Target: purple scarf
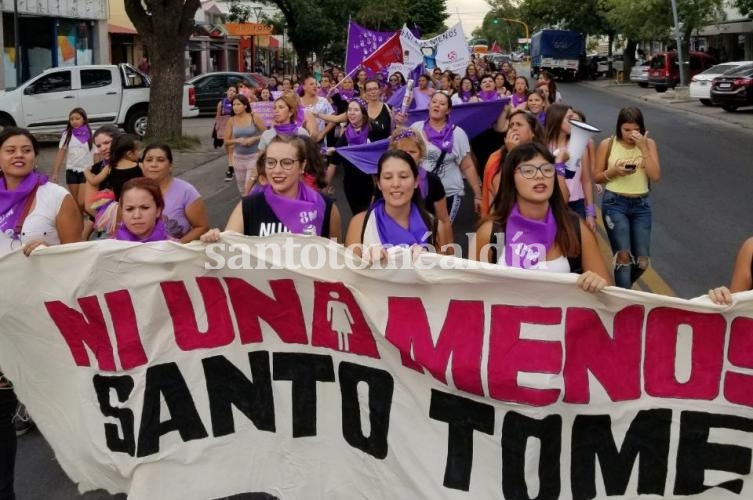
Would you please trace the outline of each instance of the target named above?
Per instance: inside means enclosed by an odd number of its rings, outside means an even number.
[[[520,96],[516,93],[513,93],[511,97],[513,107],[516,107],[523,103],[527,101],[527,95]]]
[[[424,133],[428,141],[445,153],[450,153],[454,144],[453,135],[455,126],[448,118],[447,122],[443,128],[439,131],[436,131],[430,124],[430,120],[427,119],[424,123],[423,128]]]
[[[477,93],[477,95],[483,102],[494,101],[499,100],[500,96],[496,90],[491,90],[493,91],[481,91]]]
[[[542,126],[545,126],[546,120],[546,111],[541,111],[537,116],[538,120]]]
[[[381,241],[383,245],[389,244],[394,246],[422,244],[426,243],[430,232],[420,214],[418,207],[412,202],[409,220],[409,225],[408,229],[404,228],[386,213],[384,199],[379,199],[373,205],[372,212],[375,216],[378,233]]]
[[[355,89],[348,90],[340,89],[339,92],[340,96],[345,100],[349,101],[350,100],[356,95],[357,95]]]
[[[360,145],[366,143],[368,138],[369,130],[368,126],[361,127],[360,131],[356,131],[355,127],[349,123],[345,129],[345,136],[348,142],[348,146]]]
[[[270,184],[263,187],[265,200],[277,217],[292,234],[303,234],[310,226],[314,227],[317,235],[321,236],[326,204],[322,196],[316,191],[300,182],[298,186],[298,196],[294,199],[276,194]]]
[[[423,167],[419,166],[418,169],[418,179],[419,191],[421,195],[422,199],[426,199],[428,192],[428,173]]]
[[[140,242],[144,243],[149,242],[169,240],[164,220],[160,218],[156,223],[151,233],[147,237],[142,239],[135,235],[129,230],[127,228],[123,222],[120,223],[113,239],[124,241]]]
[[[459,95],[462,102],[465,103],[469,102],[470,99],[473,95],[472,91],[462,91],[458,92],[458,96]]]
[[[35,171],[33,171],[26,176],[16,189],[12,190],[8,190],[5,177],[0,177],[0,232],[14,238],[20,234],[20,228],[16,228],[27,201],[33,190],[38,186],[44,185],[48,180],[47,176],[40,174]]]
[[[512,211],[507,220],[505,234],[505,262],[507,266],[528,269],[534,268],[540,261],[546,261],[546,253],[554,243],[557,230],[557,226],[550,207],[543,222],[525,218],[520,214],[517,202],[513,207]],[[545,251],[541,254],[542,246]]]
[[[297,135],[298,129],[300,128],[297,123],[288,123],[282,125],[274,124],[274,128],[277,134],[284,135]]]
[[[82,144],[87,144],[91,138],[91,131],[88,125],[84,124],[82,126],[71,129],[72,135]]]
[[[222,116],[229,115],[233,114],[232,113],[232,101],[226,98],[223,98],[222,102],[221,113]]]

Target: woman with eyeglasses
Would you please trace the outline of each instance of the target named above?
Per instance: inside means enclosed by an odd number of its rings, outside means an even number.
[[[557,175],[554,158],[544,145],[529,143],[517,147],[508,154],[503,165],[501,186],[495,197],[491,214],[478,228],[473,247],[476,261],[496,263],[505,267],[552,272],[580,274],[577,283],[584,291],[597,292],[610,284],[609,272],[600,252],[596,238],[581,219],[569,210],[556,182]]]
[[[433,95],[428,108],[428,120],[413,123],[410,128],[422,134],[427,144],[427,157],[423,165],[427,171],[436,173],[440,178],[446,191],[450,220],[454,221],[459,211],[465,190],[462,176],[466,177],[474,193],[474,204],[476,211],[480,211],[481,201],[481,183],[472,159],[468,137],[465,131],[455,125],[450,118],[452,103],[450,97],[438,91]]]
[[[225,229],[249,236],[266,236],[278,233],[287,233],[316,235],[340,241],[340,215],[333,201],[305,184],[303,177],[306,165],[306,151],[304,143],[298,137],[276,136],[271,141],[260,160],[263,170],[260,174],[264,176],[265,183],[261,190],[244,198],[238,203],[228,219]],[[215,228],[202,235],[201,240],[209,243],[218,241],[220,237],[220,230]]]

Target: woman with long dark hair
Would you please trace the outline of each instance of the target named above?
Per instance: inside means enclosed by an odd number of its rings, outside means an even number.
[[[606,265],[601,256],[596,237],[578,217],[569,210],[556,182],[557,175],[553,157],[544,145],[534,143],[519,145],[506,156],[502,170],[502,182],[494,200],[492,213],[477,229],[475,243],[475,259],[479,261],[498,263],[508,267],[556,272],[572,272],[580,274],[578,285],[586,291],[598,291],[609,284],[610,278]]]

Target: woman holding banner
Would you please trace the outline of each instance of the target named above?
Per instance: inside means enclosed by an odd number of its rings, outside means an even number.
[[[82,217],[77,202],[66,189],[52,182],[36,170],[36,163],[39,152],[39,145],[35,137],[25,129],[7,126],[0,134],[0,256],[18,248],[28,256],[36,247],[81,241],[82,232]],[[14,426],[14,416],[23,417],[23,422],[30,422],[25,410],[20,409],[11,382],[0,373],[0,499],[14,499],[14,472],[16,448],[16,430]]]
[[[262,174],[266,182],[260,191],[245,197],[238,203],[229,218],[225,230],[239,233],[249,236],[262,236],[285,232],[320,236],[340,240],[340,215],[333,201],[305,184],[303,176],[306,168],[306,148],[302,140],[294,136],[274,136],[260,159],[263,170]],[[200,237],[203,242],[211,243],[220,240],[220,229],[213,228]]]
[[[587,227],[584,222],[569,210],[559,190],[554,158],[544,145],[534,143],[517,146],[506,156],[502,170],[502,183],[494,199],[492,213],[478,228],[473,247],[476,261],[497,263],[505,267],[565,273],[580,273],[577,283],[583,290],[591,292],[599,291],[610,284],[609,272],[600,252],[595,235]]]
[[[725,305],[732,305],[732,294],[753,289],[753,238],[748,238],[739,249],[735,263],[730,286],[722,286],[709,290],[708,294],[710,299],[716,304]]]
[[[412,129],[422,134],[427,144],[427,157],[424,163],[424,167],[427,171],[436,173],[440,178],[446,191],[450,220],[454,221],[460,208],[465,189],[463,181],[463,174],[467,178],[474,193],[474,206],[478,212],[481,207],[481,183],[472,160],[468,136],[462,129],[453,124],[450,115],[452,104],[450,97],[438,91],[433,95],[428,108],[428,120],[415,122],[411,125]]]
[[[430,245],[435,249],[441,249],[445,243],[436,227],[436,221],[424,208],[419,189],[419,168],[411,156],[400,150],[389,150],[379,158],[377,170],[378,197],[368,210],[357,214],[351,219],[346,236],[345,244],[357,255],[361,255],[368,260],[381,260],[387,257],[387,248],[395,246],[405,246],[419,249],[425,245]]]
[[[452,101],[454,105],[457,105],[470,102],[479,102],[480,100],[477,95],[474,86],[473,81],[467,77],[463,77],[460,82],[460,89],[456,94],[452,96]]]

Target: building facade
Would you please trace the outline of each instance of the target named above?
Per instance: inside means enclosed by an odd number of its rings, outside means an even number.
[[[725,19],[705,26],[694,33],[694,48],[707,51],[721,62],[739,60],[753,60],[753,21],[741,15],[739,11],[732,6],[728,0],[725,4]]]

